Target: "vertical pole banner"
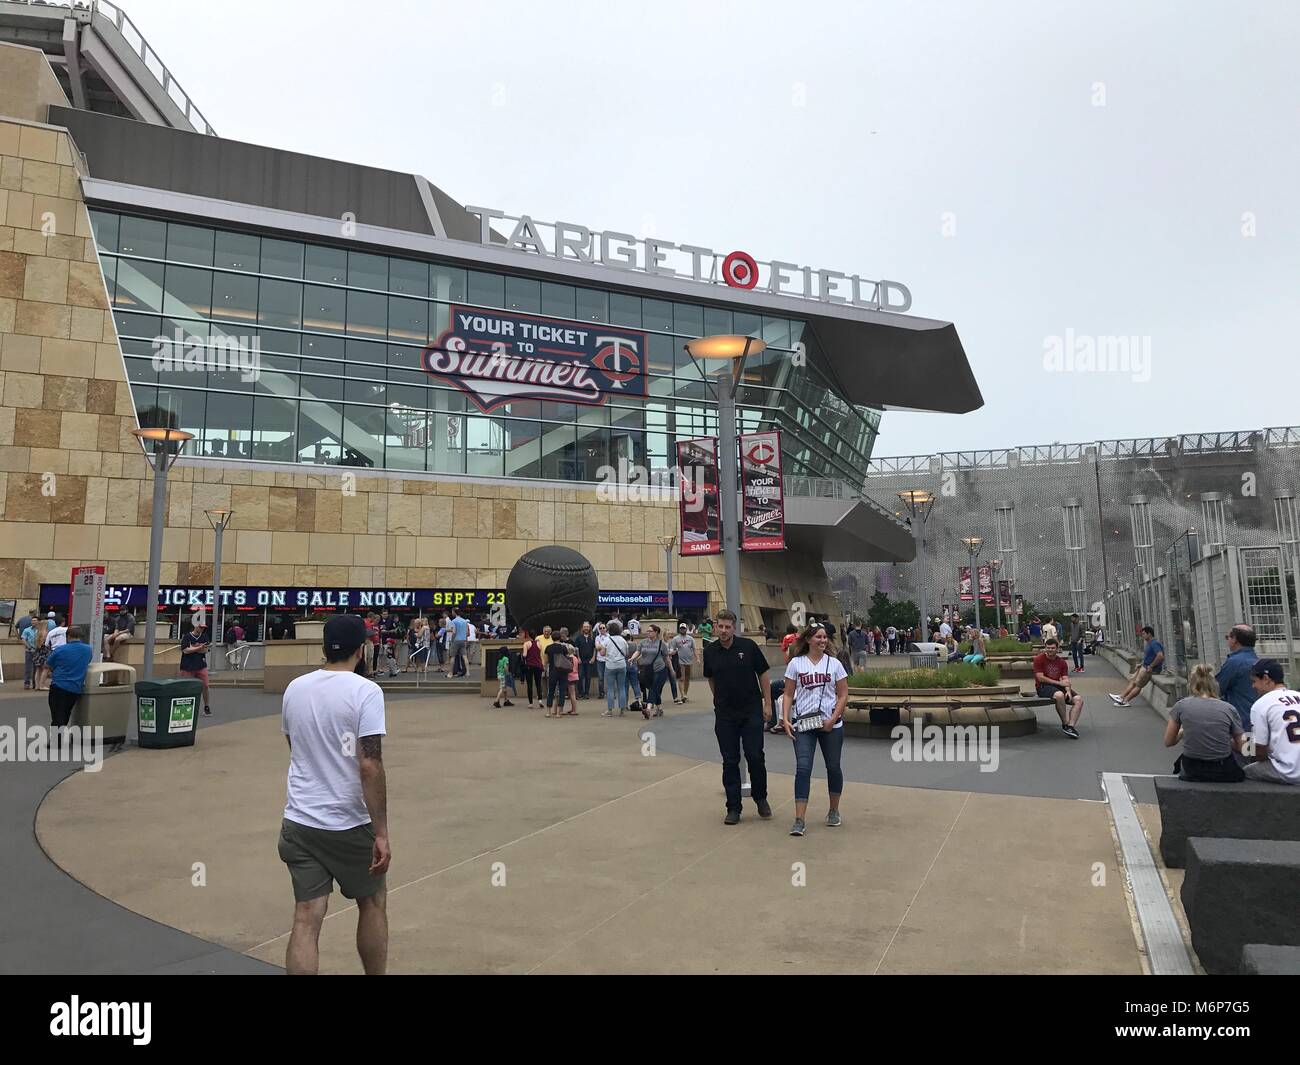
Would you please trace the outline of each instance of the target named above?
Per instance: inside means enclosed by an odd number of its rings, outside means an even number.
[[[718,441],[714,436],[676,442],[679,482],[680,556],[712,555],[721,553],[721,533],[718,452]]]
[[[1014,598],[1013,611],[1014,615],[1018,618],[1023,614],[1023,604],[1024,600],[1022,594],[1016,594]]]
[[[982,602],[993,603],[992,568],[987,564],[983,564],[978,567],[979,585],[979,593]]]
[[[745,551],[779,551],[785,549],[783,491],[779,430],[740,435],[742,516],[741,549]]]
[[[958,585],[960,601],[973,601],[973,597],[971,587],[971,569],[969,565],[959,567],[959,578]]]
[[[82,626],[86,632],[86,641],[94,651],[92,662],[100,662],[102,655],[105,588],[105,567],[101,566],[72,568],[68,624]]]
[[[1005,610],[1010,608],[1011,604],[1010,591],[1010,584],[1009,580],[998,580],[998,595],[1001,607]]]

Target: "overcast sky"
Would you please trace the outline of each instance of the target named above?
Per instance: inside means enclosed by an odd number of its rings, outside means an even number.
[[[1300,3],[1202,0],[806,3],[774,2],[410,2],[121,0],[126,10],[222,136],[424,175],[460,201],[635,233],[907,283],[915,297],[912,313],[955,323],[986,401],[969,415],[888,413],[883,421],[878,456],[1298,424],[1300,316]],[[1113,370],[1085,369],[1088,348],[1109,351]],[[863,373],[890,372],[862,350]]]

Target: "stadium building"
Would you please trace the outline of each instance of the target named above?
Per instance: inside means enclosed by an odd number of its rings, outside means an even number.
[[[131,431],[150,424],[179,427],[195,437],[171,474],[162,573],[164,612],[190,608],[211,588],[214,539],[205,511],[234,510],[223,548],[222,586],[256,638],[272,614],[384,604],[408,611],[455,603],[482,610],[499,599],[512,564],[531,546],[560,542],[583,552],[597,568],[606,604],[633,611],[666,606],[664,537],[678,533],[674,444],[718,431],[715,386],[682,348],[688,339],[721,332],[757,336],[768,346],[746,366],[737,402],[741,431],[781,430],[787,550],[742,558],[745,626],[782,625],[793,602],[819,614],[835,611],[824,563],[910,560],[914,549],[907,526],[861,491],[883,411],[891,406],[962,413],[983,403],[953,325],[910,316],[908,288],[888,280],[754,258],[747,249],[715,249],[464,206],[423,177],[220,138],[125,14],[107,2],[77,7],[0,3],[0,328],[0,596],[20,609],[63,605],[72,566],[105,564],[112,602],[145,608],[152,471]],[[720,606],[721,557],[675,557],[673,582],[679,613],[701,615]]]

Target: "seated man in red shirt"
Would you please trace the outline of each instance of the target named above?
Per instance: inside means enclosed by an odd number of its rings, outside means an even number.
[[[1058,654],[1059,645],[1055,637],[1046,640],[1044,652],[1034,657],[1033,668],[1038,697],[1051,699],[1062,722],[1062,732],[1072,738],[1080,738],[1076,726],[1083,709],[1083,697],[1072,691],[1069,661]]]

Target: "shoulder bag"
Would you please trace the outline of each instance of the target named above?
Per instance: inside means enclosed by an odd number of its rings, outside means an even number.
[[[799,733],[808,732],[823,728],[828,718],[822,708],[824,704],[824,695],[828,681],[823,681],[818,690],[818,705],[816,709],[807,711],[792,718],[791,727],[793,731]],[[811,668],[811,664],[805,655],[801,657]]]

